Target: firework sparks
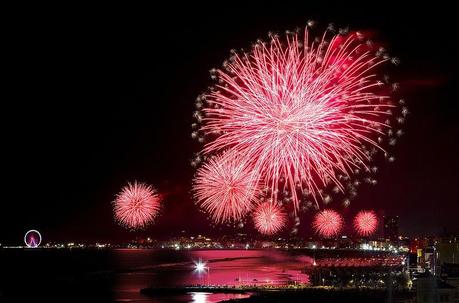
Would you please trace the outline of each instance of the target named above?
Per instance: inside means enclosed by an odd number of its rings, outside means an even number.
[[[342,228],[343,224],[343,219],[341,215],[334,210],[326,209],[316,214],[313,223],[313,227],[317,233],[324,237],[329,237],[336,236]]]
[[[255,210],[253,216],[254,223],[257,230],[261,233],[266,235],[270,235],[274,234],[278,232],[285,226],[286,222],[286,215],[279,206],[273,203],[265,202],[260,204]]]
[[[354,227],[358,234],[362,236],[368,236],[374,233],[376,229],[378,222],[378,220],[376,214],[372,211],[361,211],[355,216],[354,221]]]
[[[376,52],[371,50],[372,45],[365,43],[360,34],[344,31],[334,36],[329,29],[321,39],[309,39],[307,27],[303,37],[297,33],[289,33],[284,42],[276,35],[272,35],[270,44],[260,41],[255,44],[252,51],[240,54],[236,52],[224,64],[224,69],[211,69],[212,78],[219,81],[209,92],[198,97],[195,117],[202,125],[192,135],[204,142],[204,136],[210,139],[204,147],[203,154],[214,154],[226,149],[231,149],[246,156],[254,173],[258,174],[259,181],[270,188],[272,201],[277,202],[276,193],[289,190],[295,213],[298,209],[302,191],[311,194],[316,203],[322,199],[320,190],[331,184],[341,192],[346,191],[341,177],[350,177],[355,169],[368,169],[372,156],[367,150],[371,149],[382,150],[376,139],[385,135],[390,127],[386,122],[392,114],[393,105],[389,96],[392,87],[381,80],[377,72],[381,64],[392,60],[381,49]]]
[[[208,212],[214,222],[219,223],[241,220],[252,208],[254,199],[258,188],[257,181],[252,172],[250,167],[246,165],[244,160],[231,152],[226,152],[221,155],[213,157],[200,168],[198,170],[194,180],[193,191],[198,204],[203,209]]]
[[[155,189],[151,186],[137,182],[132,183],[128,183],[128,185],[122,188],[121,192],[117,194],[116,198],[113,202],[115,219],[121,225],[133,230],[144,228],[154,220],[158,213],[160,208],[160,199]]]

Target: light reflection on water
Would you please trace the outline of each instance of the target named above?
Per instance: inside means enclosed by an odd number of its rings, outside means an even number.
[[[183,302],[192,303],[216,303],[232,299],[238,299],[247,298],[252,294],[217,294],[202,292],[194,292],[183,295],[161,296],[152,298],[148,298],[144,297],[136,298],[116,299],[116,302],[137,302],[160,303],[185,303]]]
[[[301,273],[301,269],[307,264],[312,264],[312,259],[307,256],[293,256],[284,251],[266,250],[215,250],[175,251],[147,250],[115,250],[115,262],[120,270],[113,291],[115,299],[120,301],[129,300],[141,300],[145,302],[178,302],[215,303],[227,299],[248,297],[250,294],[214,294],[201,292],[191,293],[187,295],[167,296],[153,298],[145,297],[139,293],[139,289],[150,287],[169,287],[200,284],[205,285],[226,285],[230,286],[247,285],[282,284],[299,282],[308,283],[310,278],[305,274]],[[206,262],[207,270],[198,272],[194,270],[197,259]]]
[[[191,297],[191,302],[194,303],[215,303],[231,299],[239,299],[246,298],[250,296],[250,294],[214,294],[202,292],[192,292],[194,293],[190,293]]]

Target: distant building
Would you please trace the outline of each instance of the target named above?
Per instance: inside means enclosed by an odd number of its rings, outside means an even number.
[[[438,254],[438,258],[440,265],[442,265],[446,263],[451,264],[459,264],[459,237],[455,237],[442,238],[440,242],[437,244]]]
[[[435,276],[439,273],[438,254],[437,250],[435,246],[429,246],[424,249],[424,250],[423,260],[424,268],[428,270]]]
[[[450,284],[454,286],[459,287],[459,236],[451,236],[449,237],[444,237],[437,243],[438,257],[438,262],[441,268],[441,277],[447,281]],[[459,297],[457,302],[459,303]]]
[[[383,228],[384,236],[385,240],[397,241],[399,236],[399,217],[397,216],[384,216],[383,220],[384,224],[384,230]]]
[[[410,253],[417,254],[419,250],[424,250],[428,245],[429,247],[429,239],[424,237],[422,238],[414,238],[410,240],[409,245]]]
[[[442,302],[459,303],[459,289],[445,282],[438,279],[427,271],[426,273],[419,276],[416,282],[416,303],[437,303]]]

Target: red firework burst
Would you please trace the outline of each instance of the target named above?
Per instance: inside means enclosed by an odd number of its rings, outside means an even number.
[[[342,228],[343,224],[343,219],[341,215],[333,210],[327,209],[317,213],[314,219],[313,223],[313,227],[317,233],[324,237],[329,237],[336,236]]]
[[[160,198],[155,189],[151,186],[136,181],[133,183],[128,183],[128,185],[122,188],[121,192],[117,194],[116,198],[113,202],[115,219],[121,225],[133,230],[144,228],[154,220],[158,213],[160,208]]]
[[[249,53],[235,54],[226,62],[223,70],[213,70],[212,78],[219,80],[209,93],[198,97],[197,107],[203,110],[195,112],[196,119],[204,125],[192,135],[202,141],[205,134],[212,139],[204,146],[204,153],[214,153],[230,148],[250,159],[250,165],[262,183],[271,189],[271,200],[277,201],[276,193],[286,190],[290,191],[295,213],[298,209],[301,193],[312,194],[317,203],[319,190],[330,184],[343,191],[342,177],[348,177],[360,168],[367,169],[371,158],[370,149],[380,149],[375,137],[382,136],[389,126],[385,121],[392,114],[388,89],[377,75],[378,66],[391,59],[380,51],[376,55],[358,34],[333,35],[327,31],[321,40],[310,42],[307,27],[302,39],[299,34],[289,34],[283,43],[278,36],[273,35],[270,43],[257,42]]]
[[[377,227],[378,221],[376,214],[372,211],[361,211],[355,216],[354,221],[354,227],[358,234],[362,236],[368,236],[374,233]]]
[[[281,207],[273,203],[267,202],[260,204],[255,210],[253,214],[253,218],[256,229],[261,233],[267,235],[271,235],[276,233],[280,231],[285,225],[287,218]]]
[[[231,152],[227,152],[221,155],[213,157],[198,170],[194,180],[193,191],[198,204],[202,208],[209,213],[214,222],[220,223],[239,220],[252,209],[255,196],[258,186],[250,167],[245,164],[245,161]]]

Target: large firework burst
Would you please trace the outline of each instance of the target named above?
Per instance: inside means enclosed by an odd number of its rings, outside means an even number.
[[[378,221],[376,214],[372,211],[361,211],[355,216],[354,221],[354,227],[358,234],[362,236],[366,236],[370,235],[374,233],[377,227]]]
[[[149,185],[135,181],[134,183],[128,183],[128,185],[123,187],[121,191],[113,202],[115,220],[121,225],[133,230],[145,228],[149,224],[150,224],[157,215],[160,208],[160,198],[155,189]]]
[[[270,235],[274,234],[278,232],[285,227],[287,217],[280,206],[270,202],[264,202],[259,204],[257,208],[254,211],[253,216],[254,224],[257,230],[261,233],[266,235]]]
[[[277,202],[277,193],[287,191],[291,196],[294,212],[298,211],[301,195],[311,196],[317,205],[319,200],[325,200],[323,189],[330,185],[337,192],[344,192],[350,189],[354,195],[355,185],[349,181],[352,175],[358,172],[375,170],[369,164],[375,151],[384,150],[379,146],[385,141],[384,136],[394,134],[389,125],[394,105],[390,97],[391,90],[398,86],[389,86],[378,72],[381,65],[387,61],[398,63],[397,59],[390,58],[383,49],[373,50],[372,45],[363,39],[361,34],[344,32],[335,35],[329,28],[320,39],[310,39],[307,26],[303,34],[289,33],[284,41],[276,35],[271,35],[269,44],[258,40],[250,52],[234,53],[224,64],[224,69],[212,69],[212,78],[219,81],[209,92],[198,97],[195,117],[202,125],[195,124],[192,136],[201,141],[209,139],[204,148],[204,154],[213,154],[229,148],[246,156],[253,171],[270,190],[272,201]],[[375,180],[369,179],[375,185]]]
[[[325,210],[318,212],[315,217],[313,223],[313,227],[318,234],[324,237],[329,237],[336,236],[342,228],[343,224],[343,219],[341,215],[337,212],[329,209],[325,209]]]
[[[231,152],[226,152],[221,155],[212,157],[209,161],[199,168],[195,177],[193,187],[194,195],[200,207],[209,213],[214,222],[219,223],[241,220],[253,207],[253,203],[258,187],[258,181],[255,177],[251,169],[242,158]]]

